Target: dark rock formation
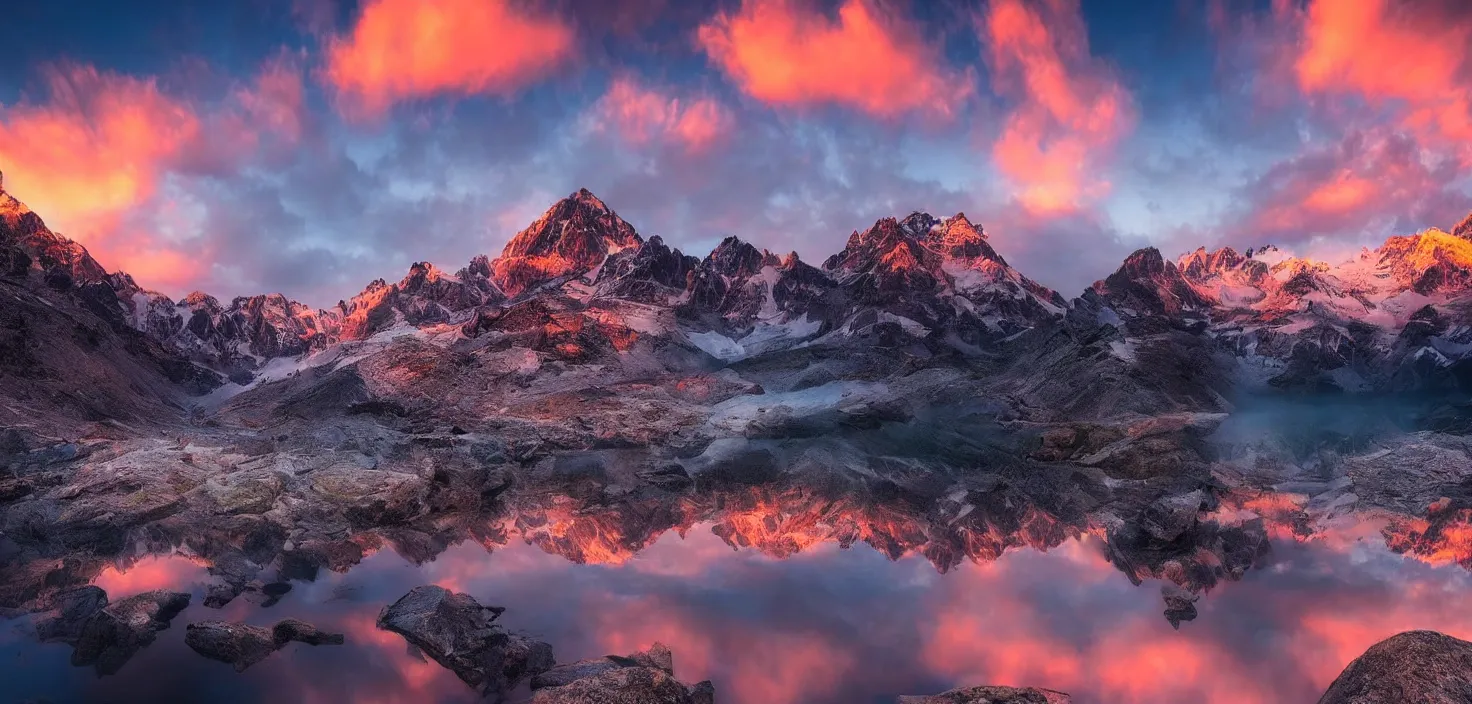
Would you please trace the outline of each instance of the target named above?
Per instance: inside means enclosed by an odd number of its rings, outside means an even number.
[[[507,630],[492,622],[503,612],[503,608],[482,606],[468,595],[449,591],[437,586],[428,585],[415,588],[379,613],[378,627],[399,634],[443,666],[453,671],[467,684],[493,698],[503,697],[522,680],[551,668],[554,663],[550,645]]]
[[[1165,316],[1178,315],[1184,311],[1205,309],[1212,303],[1190,285],[1174,263],[1165,260],[1157,249],[1152,247],[1139,250],[1131,254],[1116,272],[1094,285],[1093,289],[1113,305],[1116,310]]]
[[[218,621],[210,621],[187,624],[185,643],[196,652],[208,658],[231,664],[239,672],[264,659],[279,647],[270,628]]]
[[[673,653],[661,643],[656,642],[647,650],[627,656],[608,656],[558,665],[545,672],[534,676],[531,681],[532,689],[561,686],[582,678],[599,674],[605,671],[626,667],[652,667],[673,674]]]
[[[675,679],[672,652],[661,644],[655,643],[650,649],[627,656],[610,656],[557,666],[533,678],[532,683],[534,694],[531,704],[617,704],[637,702],[641,704],[714,704],[714,688],[707,680],[688,687]]]
[[[1415,702],[1419,704],[1465,704],[1472,701],[1472,643],[1429,631],[1412,631],[1402,633],[1375,644],[1345,668],[1319,700],[1319,704],[1378,704],[1394,702]]]
[[[968,688],[959,688],[935,695],[907,696],[900,696],[897,704],[1069,704],[1072,700],[1069,695],[1051,690],[1031,688],[1020,688],[996,686],[980,686]]]
[[[1198,515],[1207,499],[1206,494],[1199,489],[1186,494],[1166,496],[1155,501],[1146,508],[1140,519],[1140,527],[1153,538],[1163,543],[1172,542],[1186,533],[1196,525]]]
[[[1173,627],[1178,630],[1181,622],[1194,620],[1198,614],[1195,604],[1200,596],[1179,586],[1168,582],[1162,585],[1162,596],[1165,606],[1164,615]]]
[[[73,644],[77,643],[91,618],[109,604],[106,592],[99,587],[88,585],[64,590],[55,596],[56,615],[37,624],[37,636],[44,641],[57,641]]]
[[[309,624],[293,619],[286,619],[269,628],[238,623],[215,621],[192,623],[187,626],[185,642],[194,651],[208,658],[231,664],[239,672],[264,659],[290,642],[295,641],[313,645],[344,643],[343,635],[326,633]]]
[[[135,653],[155,640],[158,632],[168,628],[172,619],[189,605],[190,594],[160,590],[141,594],[115,602],[96,612],[88,619],[77,638],[71,662],[77,666],[94,665],[98,673],[104,675],[116,673]]]
[[[609,257],[599,271],[595,284],[598,296],[655,304],[668,305],[687,290],[700,262],[694,257],[683,255],[679,250],[668,248],[660,237],[654,236],[631,249],[625,249]]]

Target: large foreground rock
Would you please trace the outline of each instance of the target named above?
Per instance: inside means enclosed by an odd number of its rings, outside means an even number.
[[[269,628],[244,624],[219,621],[209,621],[189,624],[186,630],[185,642],[194,651],[208,658],[231,664],[239,672],[264,659],[290,642],[297,641],[312,645],[341,644],[345,641],[343,635],[326,633],[306,623],[293,619],[286,619]]]
[[[377,627],[398,633],[443,666],[453,671],[467,684],[496,700],[501,699],[521,681],[551,668],[554,663],[551,646],[517,633],[510,632],[492,622],[503,612],[504,608],[483,606],[469,595],[451,592],[436,585],[417,586],[379,614]]]
[[[1429,631],[1411,631],[1394,636],[1374,645],[1353,662],[1335,679],[1318,704],[1379,704],[1393,702],[1415,702],[1419,704],[1465,704],[1472,701],[1472,643]]]
[[[689,687],[674,678],[673,654],[665,645],[656,643],[647,650],[627,656],[607,656],[557,666],[533,678],[531,685],[535,692],[531,704],[714,704],[714,688],[708,680]]]
[[[533,678],[530,686],[536,692],[532,700],[534,704],[714,704],[714,688],[708,680],[689,687],[674,678],[673,653],[661,643],[655,643],[649,649],[627,656],[608,656],[559,665]]]
[[[157,590],[121,600],[93,613],[81,629],[72,657],[72,663],[77,666],[94,665],[100,675],[114,674],[139,650],[155,641],[157,632],[168,628],[172,619],[189,606],[191,594]]]
[[[1051,690],[1031,688],[1019,688],[999,686],[980,686],[950,690],[942,694],[923,696],[900,696],[897,704],[1069,704],[1073,701],[1068,694]]]

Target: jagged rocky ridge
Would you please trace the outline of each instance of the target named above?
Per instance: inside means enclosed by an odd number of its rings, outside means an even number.
[[[177,304],[103,268],[10,197],[0,201],[0,491],[0,608],[56,609],[59,589],[87,582],[90,570],[141,548],[189,547],[215,574],[205,606],[361,560],[366,546],[388,544],[422,562],[458,539],[494,543],[484,516],[516,516],[520,536],[580,563],[628,558],[664,531],[706,522],[729,543],[787,555],[821,541],[866,542],[890,557],[920,552],[942,571],[1022,546],[1046,548],[1086,533],[1102,539],[1110,561],[1131,580],[1168,579],[1163,616],[1189,622],[1196,594],[1253,568],[1266,548],[1267,525],[1299,530],[1356,511],[1395,516],[1385,540],[1406,555],[1446,554],[1472,517],[1466,238],[1434,230],[1396,239],[1342,267],[1289,259],[1273,248],[1193,253],[1173,262],[1148,249],[1070,302],[1012,269],[967,217],[880,219],[819,267],[729,238],[701,260],[639,235],[593,195],[582,191],[557,204],[494,259],[479,257],[455,275],[419,263],[398,283],[379,281],[331,310],[313,311],[275,295],[221,302],[196,294]],[[1332,422],[1312,419],[1328,391],[1364,391],[1363,407],[1334,406]],[[1296,404],[1281,422],[1253,424],[1254,395]],[[1420,403],[1407,425],[1386,399]]]
[[[279,370],[336,361],[338,347],[404,331],[466,340],[544,322],[542,334],[524,340],[532,349],[586,362],[607,351],[623,352],[642,335],[728,363],[813,344],[859,344],[890,348],[918,346],[935,353],[974,356],[1030,352],[1022,333],[1098,336],[1111,355],[1130,365],[1141,349],[1160,345],[1163,335],[1191,335],[1192,355],[1206,354],[1228,386],[1319,391],[1433,391],[1472,385],[1467,357],[1472,347],[1472,235],[1465,221],[1450,233],[1435,230],[1394,238],[1340,266],[1286,256],[1275,248],[1196,250],[1172,262],[1150,248],[1135,253],[1116,271],[1070,302],[1013,269],[963,213],[941,220],[924,213],[877,221],[819,267],[729,237],[703,259],[689,257],[656,237],[645,239],[596,196],[583,189],[560,201],[508,243],[500,258],[477,257],[454,275],[421,261],[395,284],[376,279],[355,297],[319,311],[276,294],[236,298],[227,304],[199,291],[179,301],[143,289],[124,273],[108,274],[82,247],[48,231],[38,217],[4,194],[6,269],[13,278],[31,272],[53,291],[71,291],[91,310],[115,324],[119,319],[174,354],[159,357],[197,393],[219,383],[248,386],[277,359]]]

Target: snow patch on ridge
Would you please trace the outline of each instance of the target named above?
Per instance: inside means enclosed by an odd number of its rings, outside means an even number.
[[[796,344],[816,335],[821,328],[821,321],[811,320],[804,314],[796,319],[777,323],[760,322],[746,335],[736,340],[715,331],[687,333],[687,338],[698,348],[716,358],[731,363]]]

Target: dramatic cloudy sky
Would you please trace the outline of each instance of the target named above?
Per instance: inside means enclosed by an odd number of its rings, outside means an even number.
[[[242,0],[238,2],[53,0],[9,3],[0,26],[0,164],[7,188],[110,267],[129,271],[145,285],[175,295],[199,288],[224,296],[277,290],[321,306],[350,295],[373,277],[396,279],[417,259],[455,270],[476,253],[492,253],[557,198],[587,186],[638,228],[701,256],[727,233],[817,262],[840,247],[848,233],[888,214],[965,212],[986,227],[1002,253],[1027,273],[1072,295],[1140,245],[1155,244],[1171,256],[1199,245],[1278,243],[1302,252],[1336,257],[1394,233],[1453,224],[1472,209],[1472,6],[1463,0],[966,0]]]

